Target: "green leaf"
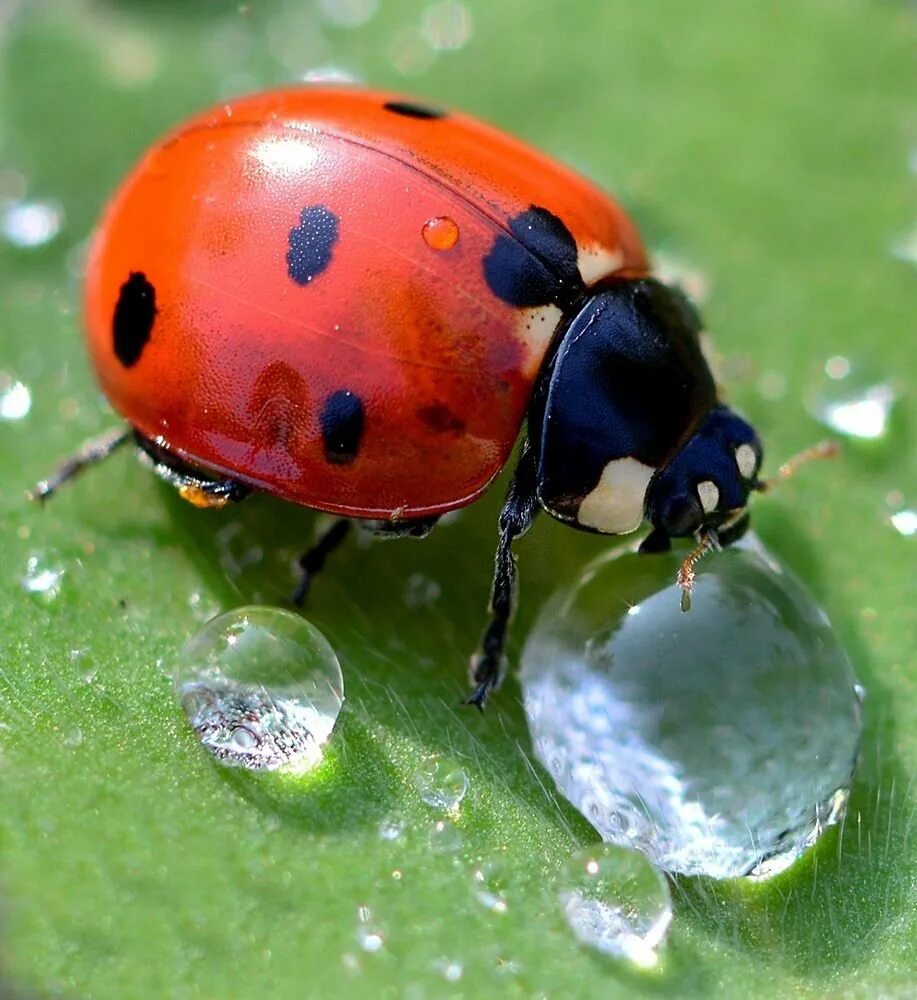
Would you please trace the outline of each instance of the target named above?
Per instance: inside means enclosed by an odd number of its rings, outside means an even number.
[[[782,0],[766,4],[468,2],[474,34],[460,50],[432,53],[419,31],[444,5],[390,4],[352,30],[330,23],[321,11],[373,9],[373,4],[75,2],[19,5],[0,15],[0,199],[53,199],[65,212],[60,234],[36,249],[0,244],[0,371],[30,387],[32,409],[0,435],[0,882],[5,995],[107,997],[390,995],[902,995],[912,987],[917,947],[911,783],[917,764],[917,616],[913,594],[915,541],[889,526],[890,501],[917,505],[917,456],[912,445],[916,272],[889,249],[917,220],[917,179],[907,166],[913,131],[915,12],[909,5],[865,0]],[[868,691],[863,755],[846,824],[782,877],[761,885],[681,881],[665,970],[645,980],[577,947],[556,904],[556,875],[571,850],[596,838],[532,760],[516,682],[510,679],[483,718],[461,708],[467,659],[483,623],[501,488],[423,542],[345,548],[315,588],[308,613],[340,653],[348,697],[324,766],[306,779],[261,780],[216,768],[187,727],[171,689],[170,662],[207,615],[247,603],[278,603],[292,584],[291,560],[313,538],[313,515],[262,497],[217,513],[191,509],[122,453],[39,509],[23,493],[84,439],[116,422],[94,385],[80,338],[78,262],[90,228],[116,181],[155,136],[193,110],[233,93],[293,79],[326,64],[493,121],[603,182],[632,210],[652,247],[691,264],[712,288],[704,313],[725,360],[730,397],[761,429],[771,465],[824,434],[803,405],[833,355],[897,379],[903,391],[890,435],[870,446],[849,442],[840,461],[810,469],[756,504],[755,521],[763,541],[804,579],[833,619]],[[514,654],[543,599],[608,544],[542,520],[520,547],[523,602],[514,630]],[[428,753],[449,754],[465,768],[470,788],[456,818],[462,847],[440,854],[430,845],[438,815],[420,800],[413,776]],[[506,913],[482,906],[472,874],[485,861],[504,867]],[[41,602],[20,584],[29,559],[64,570],[58,597]],[[358,945],[359,907],[369,907],[385,945],[373,955]],[[403,597],[414,573],[437,584],[438,598],[414,608]],[[405,829],[400,839],[380,838],[379,826],[395,818]],[[461,980],[448,981],[445,964],[460,963]]]

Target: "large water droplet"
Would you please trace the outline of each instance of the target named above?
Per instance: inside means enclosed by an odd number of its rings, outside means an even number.
[[[669,871],[725,877],[752,873],[766,863],[769,875],[798,857],[824,829],[842,817],[860,734],[860,712],[851,665],[824,615],[801,584],[749,540],[700,564],[691,613],[681,613],[674,579],[680,556],[612,553],[588,567],[576,583],[555,595],[543,610],[523,650],[521,680],[534,749],[562,792],[608,841],[641,849],[656,864]]]
[[[245,607],[214,618],[184,646],[175,671],[176,686],[190,723],[202,742],[221,764],[256,770],[290,769],[304,771],[318,765],[343,703],[343,679],[335,652],[314,625],[297,615],[271,607]]]
[[[467,775],[460,765],[450,758],[438,755],[432,755],[423,760],[416,775],[416,785],[421,798],[429,805],[447,812],[453,812],[457,810],[467,791],[468,783]]]
[[[57,203],[48,201],[21,201],[8,204],[0,210],[0,230],[5,238],[16,247],[27,249],[42,246],[56,237],[62,225],[64,216],[62,208]]]
[[[625,847],[604,844],[579,851],[568,862],[560,884],[560,898],[567,921],[580,942],[605,954],[628,961],[641,968],[650,968],[658,963],[658,952],[672,919],[672,906],[668,884],[664,876],[639,852]]]
[[[903,509],[892,514],[889,519],[893,527],[902,535],[906,537],[911,537],[917,534],[917,510],[909,509]]]
[[[808,405],[811,413],[828,428],[849,437],[867,440],[881,439],[887,432],[891,413],[898,396],[896,388],[888,380],[876,379],[863,369],[855,366],[845,357],[836,356],[828,359],[825,365],[826,380],[808,396]]]

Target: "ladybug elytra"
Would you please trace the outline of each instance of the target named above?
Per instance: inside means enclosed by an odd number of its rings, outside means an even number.
[[[576,529],[622,535],[650,523],[642,551],[664,551],[673,537],[694,537],[700,545],[684,565],[682,584],[689,592],[693,562],[705,549],[736,540],[746,528],[749,492],[767,486],[758,478],[763,448],[750,425],[721,403],[701,346],[699,316],[681,293],[653,279],[636,229],[618,204],[584,179],[492,127],[395,97],[350,87],[303,86],[242,98],[194,117],[151,148],[112,197],[93,240],[84,287],[88,347],[102,388],[130,429],[89,445],[36,492],[46,498],[67,478],[129,439],[187,501],[215,507],[260,490],[340,517],[303,560],[298,599],[355,519],[386,535],[425,535],[440,515],[473,502],[502,470],[525,424],[517,465],[500,518],[490,621],[472,665],[472,703],[480,707],[500,678],[515,589],[513,542],[529,528],[539,508]]]

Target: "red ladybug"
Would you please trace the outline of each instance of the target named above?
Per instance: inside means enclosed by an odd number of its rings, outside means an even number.
[[[506,464],[527,415],[527,433],[501,518],[489,626],[471,668],[478,707],[500,678],[515,581],[512,541],[529,527],[539,507],[577,528],[610,534],[627,533],[650,521],[645,550],[667,549],[672,536],[696,536],[703,549],[730,542],[745,529],[748,492],[760,487],[761,446],[752,428],[720,403],[700,345],[698,316],[681,293],[652,279],[636,228],[617,204],[592,184],[511,137],[469,118],[380,93],[352,88],[294,87],[235,100],[193,118],[150,149],[110,202],[91,244],[85,290],[86,329],[91,356],[102,387],[131,430],[92,444],[36,491],[43,498],[74,472],[132,438],[157,471],[194,504],[217,506],[259,490],[342,517],[302,562],[301,600],[311,578],[357,518],[386,533],[423,536],[441,514],[474,502]]]

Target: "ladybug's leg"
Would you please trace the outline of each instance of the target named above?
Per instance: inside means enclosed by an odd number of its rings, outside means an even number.
[[[475,688],[465,703],[483,710],[489,692],[498,686],[502,678],[508,627],[515,608],[516,578],[516,566],[512,546],[514,540],[525,533],[532,524],[538,509],[536,486],[536,462],[530,447],[525,442],[503,506],[499,522],[499,534],[490,604],[491,618],[478,651],[472,658],[470,672]]]
[[[381,520],[360,521],[361,529],[379,538],[385,539],[406,538],[416,538],[421,539],[427,537],[438,521],[438,515],[434,517],[393,522]]]
[[[31,499],[43,502],[52,496],[59,488],[78,475],[88,467],[102,461],[118,448],[132,439],[134,432],[132,428],[118,428],[88,442],[74,455],[61,464],[52,476],[39,482],[28,494]]]
[[[235,480],[214,475],[185,462],[161,445],[135,431],[134,435],[140,451],[140,456],[153,470],[162,479],[177,490],[181,498],[200,508],[220,508],[231,502],[241,502],[251,493],[250,488]]]
[[[349,519],[339,518],[322,534],[314,545],[298,560],[302,573],[298,584],[290,599],[297,606],[303,605],[315,575],[322,569],[328,556],[343,543],[351,528],[352,523]]]

